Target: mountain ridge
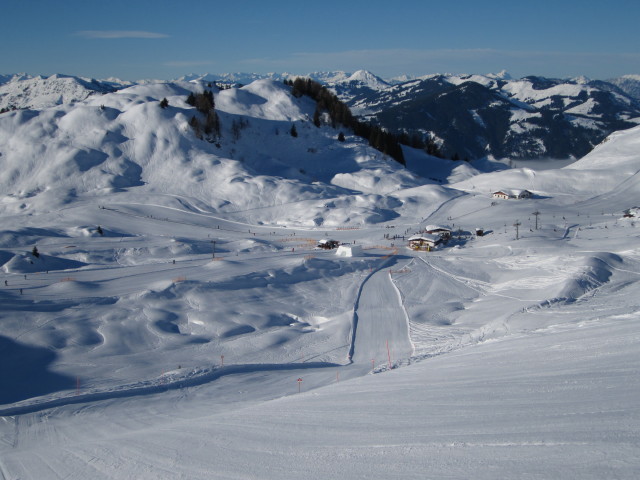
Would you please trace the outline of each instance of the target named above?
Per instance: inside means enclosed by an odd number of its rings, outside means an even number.
[[[206,115],[187,103],[189,94],[203,90],[207,85],[191,82],[136,85],[100,95],[89,95],[85,99],[35,110],[20,109],[0,115],[0,186],[6,195],[2,210],[15,213],[59,208],[82,197],[116,194],[126,197],[133,191],[138,195],[178,195],[222,213],[233,212],[237,217],[252,218],[259,208],[278,207],[281,198],[294,198],[298,202],[311,202],[302,215],[288,213],[286,208],[275,208],[270,221],[313,225],[379,221],[388,217],[387,201],[379,196],[399,186],[417,186],[427,182],[387,156],[368,146],[367,142],[345,130],[344,141],[338,141],[339,130],[326,122],[316,126],[312,121],[316,103],[307,96],[296,98],[286,84],[269,80],[258,80],[242,88],[213,89],[220,132],[202,135],[195,125],[204,123]],[[353,205],[347,219],[336,212],[327,199],[344,206]],[[355,190],[363,195],[356,199],[351,196]],[[163,99],[167,99],[167,107],[161,105]],[[371,169],[378,173],[370,178]]]
[[[496,74],[473,75],[434,74],[398,82],[387,81],[365,70],[351,73],[341,71],[312,73],[305,76],[324,85],[335,93],[357,116],[397,134],[413,135],[438,146],[442,156],[460,158],[581,158],[610,133],[640,124],[640,77],[631,75],[608,81],[591,80],[583,76],[565,80],[533,76],[514,79],[505,70]],[[266,78],[279,83],[299,76],[287,73],[254,74],[248,73],[191,75],[183,76],[170,82],[146,80],[132,83],[115,79],[99,80],[63,75],[33,77],[22,74],[0,76],[0,110],[36,109],[83,100],[92,95],[100,95],[136,85],[150,85],[156,83],[193,84],[203,88],[212,83],[222,86],[242,85]]]

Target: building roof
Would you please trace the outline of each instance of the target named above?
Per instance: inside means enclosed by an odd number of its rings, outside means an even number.
[[[425,232],[438,231],[446,231],[451,232],[450,228],[446,226],[436,225],[428,225],[424,227]]]
[[[417,234],[408,238],[408,241],[417,241],[421,240],[425,241],[434,242],[441,241],[441,237],[437,235],[427,234]]]
[[[501,193],[507,195],[507,196],[518,197],[524,194],[531,194],[531,192],[525,189],[501,189],[493,192],[494,196],[495,194],[499,194]]]

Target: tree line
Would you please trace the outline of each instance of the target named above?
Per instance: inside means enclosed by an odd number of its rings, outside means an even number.
[[[285,84],[292,86],[292,93],[295,97],[308,96],[316,102],[316,108],[313,118],[314,125],[320,127],[323,115],[327,115],[333,129],[340,125],[352,130],[354,134],[367,140],[370,145],[405,166],[405,161],[398,137],[379,126],[360,121],[353,116],[347,106],[334,94],[321,84],[309,78],[298,77],[294,80],[285,80]]]

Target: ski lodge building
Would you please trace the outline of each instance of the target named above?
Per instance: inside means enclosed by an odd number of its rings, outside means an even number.
[[[408,245],[412,250],[423,251],[430,251],[438,245],[443,242],[443,236],[425,233],[423,234],[417,234],[412,236],[408,238]]]
[[[526,190],[507,189],[504,189],[493,192],[492,196],[493,198],[508,199],[520,199],[531,198],[532,194],[530,191]]]
[[[429,235],[435,235],[441,237],[442,241],[446,243],[451,237],[452,232],[450,228],[442,226],[436,225],[426,225],[421,232]]]
[[[327,250],[338,248],[340,244],[339,243],[338,241],[330,239],[323,239],[318,242],[316,249],[317,248]]]

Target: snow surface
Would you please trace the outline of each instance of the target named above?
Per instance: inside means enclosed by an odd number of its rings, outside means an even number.
[[[526,103],[533,103],[542,101],[554,96],[569,97],[577,97],[582,92],[586,90],[587,94],[592,89],[582,84],[577,83],[573,84],[569,83],[565,83],[557,85],[544,89],[536,89],[531,81],[526,79],[522,79],[517,81],[512,81],[504,85],[501,89],[516,99]]]
[[[336,251],[336,255],[339,256],[348,257],[359,256],[363,255],[363,248],[359,245],[340,245]]]
[[[0,76],[0,109],[21,108],[40,109],[57,105],[71,103],[84,100],[91,95],[114,89],[111,81],[98,82],[94,80],[62,75],[52,75],[48,77],[20,75],[16,74],[11,76]],[[117,86],[123,86],[119,82]]]
[[[315,127],[309,120],[315,107],[308,98],[294,99],[282,85],[262,79],[246,87],[214,92],[223,135],[211,142],[196,139],[187,122],[196,112],[184,102],[189,91],[203,88],[202,83],[151,84],[38,110],[10,112],[0,115],[0,357],[0,478],[299,479],[356,478],[521,478],[632,479],[640,476],[640,236],[637,221],[622,214],[640,203],[640,127],[615,134],[586,157],[563,169],[539,171],[524,167],[484,173],[469,164],[435,160],[407,148],[407,162],[425,175],[414,174],[349,135],[343,144],[330,126]],[[407,237],[434,223],[452,226],[452,240],[432,253],[406,249]],[[321,237],[363,247],[360,255],[348,258],[314,248]],[[531,190],[533,199],[497,202],[490,193],[501,187]],[[244,126],[235,137],[230,126],[241,119]],[[170,106],[163,110],[158,102],[166,96]],[[288,135],[294,122],[299,137]]]

